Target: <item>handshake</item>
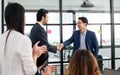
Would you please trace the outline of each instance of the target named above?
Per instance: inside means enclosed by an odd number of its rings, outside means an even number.
[[[42,46],[38,46],[38,45],[40,42],[39,41],[37,42],[36,43],[33,47],[33,57],[37,58],[38,57],[42,54],[46,52],[47,50],[47,46],[43,45]],[[57,45],[56,46],[58,51],[62,51],[60,50],[65,46],[63,44],[59,44]]]
[[[62,51],[60,50],[64,47],[63,44],[59,44],[56,46],[58,51]]]

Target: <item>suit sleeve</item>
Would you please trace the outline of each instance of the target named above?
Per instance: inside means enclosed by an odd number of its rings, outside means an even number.
[[[74,38],[74,32],[71,37],[67,40],[64,42],[63,43],[64,47],[69,45],[73,42]]]
[[[93,35],[93,44],[94,52],[93,53],[96,58],[98,56],[99,48],[97,38],[94,32]]]
[[[37,37],[36,35],[38,41],[39,39],[40,43],[39,45],[41,46],[42,45],[46,45],[48,50],[49,51],[55,53],[57,52],[57,47],[49,44],[48,40],[47,39],[47,35],[46,37],[47,34],[44,30],[39,28],[39,30],[38,28],[36,33]]]

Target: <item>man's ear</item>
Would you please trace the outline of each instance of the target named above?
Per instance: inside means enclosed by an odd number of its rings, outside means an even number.
[[[84,24],[87,26],[87,23]]]
[[[44,20],[44,16],[42,16],[42,20]]]

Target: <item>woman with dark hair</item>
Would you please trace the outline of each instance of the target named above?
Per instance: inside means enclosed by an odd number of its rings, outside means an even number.
[[[67,69],[65,73],[65,75],[100,75],[100,72],[96,58],[95,58],[91,52],[85,49],[82,50],[78,49],[73,55],[73,56],[70,61],[70,64],[69,64]]]
[[[46,46],[40,46],[42,47],[37,46],[39,42],[37,42],[34,46],[32,50],[32,45],[30,39],[24,35],[25,19],[25,10],[23,6],[17,3],[11,3],[7,5],[5,9],[5,19],[7,28],[7,32],[6,30],[1,36],[0,41],[0,58],[1,70],[2,70],[0,75],[33,75],[37,72],[36,61],[39,56],[46,51],[47,51],[46,48],[47,50]]]

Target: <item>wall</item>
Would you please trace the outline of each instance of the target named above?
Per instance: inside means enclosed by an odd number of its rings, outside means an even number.
[[[109,11],[109,1],[111,0],[90,0],[92,4],[93,2],[94,6],[93,8],[83,8],[79,6],[83,3],[84,0],[63,0],[62,4],[63,2],[63,10],[96,10],[100,11],[101,10],[105,11]],[[59,0],[5,0],[3,1],[10,2],[16,2],[20,3],[27,9],[36,9],[45,8],[51,10],[59,10]],[[119,5],[120,1],[120,0],[114,0],[115,6],[114,4],[115,10],[120,10],[119,7],[120,9],[120,3]]]
[[[3,0],[0,0],[0,36],[1,34],[1,22],[2,18],[1,16],[2,12],[1,14],[2,7],[1,9],[2,2],[1,1]],[[0,75],[1,75],[1,62],[0,64]]]
[[[0,35],[1,33],[1,28],[2,30],[1,23],[2,17],[1,16],[2,12],[1,14],[2,7],[1,9],[2,2],[1,1],[3,0],[0,0]]]

